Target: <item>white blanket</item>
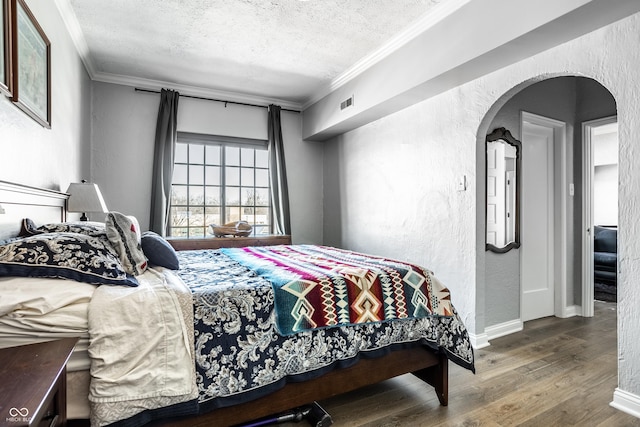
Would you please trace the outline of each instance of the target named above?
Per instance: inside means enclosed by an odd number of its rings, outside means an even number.
[[[14,277],[2,277],[0,281],[0,348],[10,347],[48,341],[65,337],[79,337],[80,340],[76,346],[67,365],[67,371],[88,370],[89,366],[87,351],[89,337],[88,332],[87,313],[90,300],[97,287],[95,285],[68,280],[48,278]]]
[[[101,286],[96,290],[90,303],[88,319],[90,340],[89,353],[91,361],[91,382],[89,398],[92,411],[91,426],[103,426],[132,416],[147,409],[153,409],[191,400],[198,397],[193,356],[193,311],[190,291],[182,281],[168,269],[150,269],[138,278],[140,287]]]

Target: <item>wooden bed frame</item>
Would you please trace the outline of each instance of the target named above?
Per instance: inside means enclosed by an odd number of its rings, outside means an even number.
[[[448,402],[448,361],[445,356],[436,354],[425,348],[415,348],[407,350],[394,351],[383,357],[372,359],[362,359],[355,365],[349,368],[332,371],[321,377],[305,382],[289,383],[283,388],[267,396],[248,402],[224,408],[217,409],[203,415],[160,420],[150,424],[156,426],[202,427],[219,426],[231,426],[252,421],[321,400],[404,374],[411,373],[435,387],[436,394],[442,406],[446,406]]]
[[[332,371],[318,378],[309,381],[287,383],[282,389],[261,398],[233,406],[217,409],[199,416],[175,418],[157,421],[151,425],[166,425],[186,427],[207,426],[231,426],[252,421],[334,396],[404,374],[411,373],[434,387],[441,405],[448,406],[448,360],[444,355],[436,354],[426,347],[394,351],[382,357],[369,359],[364,358],[351,367]],[[189,239],[169,239],[170,244],[177,250],[216,249],[223,247],[264,246],[283,244],[291,244],[290,236],[267,236],[263,237],[244,237]]]
[[[314,380],[288,383],[281,389],[267,396],[234,406],[217,409],[203,415],[159,420],[148,425],[165,425],[190,427],[197,426],[230,426],[248,422],[350,391],[410,372],[433,386],[440,402],[445,407],[448,403],[448,360],[443,354],[437,354],[425,346],[417,348],[397,350],[378,358],[364,358],[351,367],[332,371]],[[66,202],[68,195],[61,192],[0,181],[0,240],[15,236],[19,231],[22,218],[29,217],[39,222],[50,221],[64,221],[66,217]],[[233,246],[291,244],[290,236],[270,236],[258,238],[221,238],[178,240],[169,241],[178,250],[215,248]]]
[[[28,217],[37,219],[41,218],[45,221],[53,222],[58,221],[62,222],[66,220],[66,202],[68,198],[68,194],[53,190],[42,189],[8,182],[4,181],[0,181],[0,240],[17,236],[20,231],[21,224],[23,218]]]

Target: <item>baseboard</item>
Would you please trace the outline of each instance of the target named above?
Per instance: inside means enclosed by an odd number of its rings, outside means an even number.
[[[615,389],[613,396],[613,400],[609,405],[615,408],[638,418],[640,418],[640,396],[627,392],[618,388]]]
[[[485,328],[485,332],[481,334],[475,334],[469,333],[469,337],[471,344],[474,349],[481,349],[490,346],[490,340],[518,332],[523,330],[523,323],[520,319],[506,322],[501,324],[489,326]]]
[[[563,308],[562,314],[561,318],[566,318],[578,316],[582,316],[582,307],[577,305],[571,305],[573,306],[568,306]]]
[[[478,349],[484,348],[489,346],[490,344],[488,340],[488,337],[486,333],[483,333],[478,335],[470,333],[469,332],[469,336],[470,342],[473,348],[477,350]]]
[[[485,328],[485,332],[489,340],[495,339],[504,336],[514,333],[519,332],[523,330],[523,322],[519,319],[514,320],[495,325],[489,326]]]

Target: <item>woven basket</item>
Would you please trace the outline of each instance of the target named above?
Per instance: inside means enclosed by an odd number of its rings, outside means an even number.
[[[210,226],[215,237],[245,237],[250,235],[252,231],[252,226],[248,222],[244,221],[235,221],[237,222],[232,222],[222,225],[218,225],[212,224]]]

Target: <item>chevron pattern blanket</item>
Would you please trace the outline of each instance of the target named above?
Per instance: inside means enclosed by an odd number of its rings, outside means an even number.
[[[453,316],[449,291],[427,269],[407,263],[335,248],[311,245],[229,248],[220,250],[226,255],[269,281],[273,287],[278,328],[281,334],[288,335],[307,330],[397,319],[417,318],[429,316]]]

